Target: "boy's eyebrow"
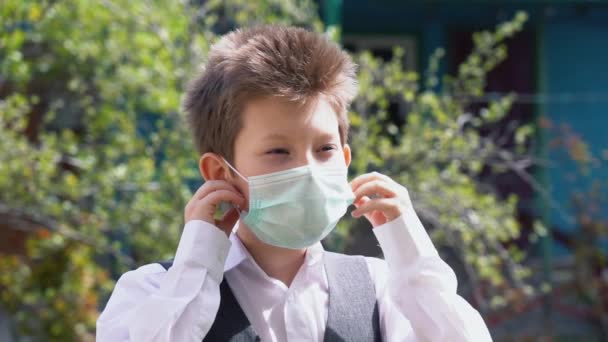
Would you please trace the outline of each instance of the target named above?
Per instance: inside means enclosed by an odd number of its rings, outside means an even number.
[[[278,133],[272,133],[267,135],[261,140],[289,140],[290,136]],[[319,138],[323,140],[333,140],[335,137],[335,135],[330,133],[325,132],[318,134],[318,138]]]
[[[282,134],[276,133],[272,133],[267,135],[262,139],[265,140],[284,140],[288,138],[287,136]]]
[[[319,138],[323,140],[332,140],[336,138],[337,138],[335,134],[324,132],[318,135]]]

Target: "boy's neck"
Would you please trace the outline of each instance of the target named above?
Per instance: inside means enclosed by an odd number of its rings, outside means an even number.
[[[269,276],[282,282],[289,288],[292,282],[304,261],[306,249],[300,249],[296,250],[283,248],[269,245],[261,241],[246,227],[240,226],[237,232],[239,238],[259,267]]]

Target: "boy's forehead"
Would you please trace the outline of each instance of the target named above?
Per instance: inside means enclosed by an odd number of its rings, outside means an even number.
[[[318,134],[322,135],[333,136],[339,132],[337,115],[327,101],[320,99],[316,101],[304,104],[282,101],[280,99],[266,98],[268,99],[255,100],[250,102],[245,105],[243,113],[243,130],[255,129],[259,138],[268,139],[284,139],[290,136],[299,135],[308,131],[314,131]]]

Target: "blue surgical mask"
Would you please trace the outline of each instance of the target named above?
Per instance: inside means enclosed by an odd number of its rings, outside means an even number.
[[[249,177],[242,176],[233,166],[226,162],[229,167],[249,184],[249,211],[241,211],[240,218],[260,240],[268,244],[284,248],[297,249],[309,247],[326,237],[335,227],[340,218],[345,214],[349,205],[353,203],[355,197],[347,180],[347,170],[346,166],[336,167],[324,167],[308,165],[273,173]]]

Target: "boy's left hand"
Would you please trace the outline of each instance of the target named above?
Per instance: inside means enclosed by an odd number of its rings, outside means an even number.
[[[355,203],[356,209],[352,212],[352,216],[357,218],[363,215],[368,219],[374,228],[395,219],[405,212],[405,209],[412,206],[409,194],[406,188],[394,181],[388,176],[376,172],[372,172],[358,176],[350,182],[352,190],[355,195]]]

